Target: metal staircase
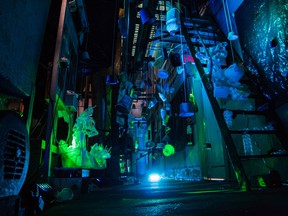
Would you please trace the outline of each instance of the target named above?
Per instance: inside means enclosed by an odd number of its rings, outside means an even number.
[[[215,46],[216,44],[227,40],[220,31],[218,26],[209,18],[202,17],[190,18],[182,18],[181,27],[182,33],[185,39],[198,71],[209,99],[217,121],[231,162],[238,182],[241,190],[245,191],[250,190],[255,186],[251,180],[257,171],[257,165],[268,158],[278,158],[287,157],[287,140],[284,135],[279,123],[279,119],[274,110],[267,106],[262,106],[267,104],[263,95],[255,88],[251,86],[252,83],[249,77],[249,71],[246,70],[246,74],[241,82],[246,82],[251,92],[249,99],[254,106],[252,110],[241,110],[242,107],[236,106],[231,98],[224,99],[225,103],[220,99],[216,98],[213,92],[214,88],[211,76],[205,72],[205,66],[196,56],[197,50],[201,47],[205,49],[210,46]],[[255,151],[244,152],[243,147],[243,142],[238,142],[243,140],[245,136],[254,144],[257,143],[257,148],[254,145]],[[223,113],[226,109],[233,113],[233,126],[228,127]],[[254,164],[256,168],[253,168]]]

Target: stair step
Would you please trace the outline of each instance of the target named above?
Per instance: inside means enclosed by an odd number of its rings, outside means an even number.
[[[229,130],[231,134],[264,134],[262,135],[269,134],[273,134],[277,133],[277,130]]]
[[[233,112],[233,114],[246,115],[267,115],[268,113],[268,111],[264,111],[250,110],[232,110],[230,109],[228,110]],[[221,110],[224,112],[225,110],[226,109]]]
[[[235,137],[233,137],[233,134],[260,134],[258,135],[267,134],[274,134],[278,131],[274,130],[263,130],[261,129],[257,130],[247,129],[243,128],[239,130],[229,130],[223,116],[223,110],[220,106],[219,102],[213,93],[211,86],[213,86],[211,79],[207,76],[203,63],[206,63],[196,58],[196,55],[199,50],[195,49],[194,43],[199,42],[191,40],[191,36],[196,32],[200,35],[194,39],[202,38],[201,32],[201,28],[206,25],[210,29],[215,30],[216,25],[215,27],[211,25],[209,20],[203,21],[203,23],[198,23],[194,20],[185,19],[182,23],[182,32],[184,36],[192,56],[195,60],[195,66],[197,67],[200,77],[202,77],[202,83],[205,88],[216,118],[228,152],[230,156],[231,162],[235,170],[237,170],[236,176],[239,184],[242,190],[250,190],[251,188],[248,177],[242,163],[241,159],[271,157],[278,157],[281,155],[263,155],[239,156],[236,148],[235,147]],[[255,111],[235,110],[236,111],[230,110],[237,114],[263,115],[269,116],[269,112],[268,115],[264,112]],[[248,88],[251,92],[249,98],[256,99],[255,103],[259,101],[257,99],[263,99],[263,96],[255,92]],[[214,35],[216,40],[227,38],[224,34],[216,31]],[[205,42],[201,42],[207,46]],[[199,44],[204,45],[200,43],[200,41]]]
[[[288,154],[267,154],[265,155],[252,155],[238,156],[242,159],[253,159],[266,158],[281,157],[288,157]]]
[[[198,26],[195,27],[203,26],[207,26],[205,27],[209,26],[217,28],[218,26],[214,23],[210,21],[212,20],[208,17],[204,17],[200,16],[201,17],[195,16],[194,16],[190,18],[186,17],[183,19],[184,23],[184,26],[185,24],[186,28],[188,28],[194,25],[191,23],[195,23],[193,24]]]
[[[215,31],[216,27],[214,23],[210,22],[212,21],[208,19],[203,19],[203,17],[197,17],[189,18],[185,17],[183,21],[189,35],[190,40],[193,44],[195,46],[200,47],[204,46],[201,44],[199,40],[200,40],[199,35],[207,48],[212,46],[216,46],[218,43],[222,42],[221,37],[220,39]]]
[[[256,93],[252,93],[247,97],[249,98],[260,99],[264,98],[264,96]]]

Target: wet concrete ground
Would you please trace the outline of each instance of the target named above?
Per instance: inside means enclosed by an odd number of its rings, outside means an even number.
[[[44,211],[43,215],[48,216],[67,215],[74,216],[93,216],[97,215],[110,216],[167,216],[180,215],[184,216],[188,215],[193,216],[217,216],[219,215],[224,216],[228,215],[232,216],[239,215],[255,215],[288,216],[288,191],[287,187],[264,189],[256,189],[250,192],[243,192],[239,191],[236,186],[226,182],[204,181],[206,182],[189,182],[181,181],[163,180],[158,183],[141,182],[136,185],[129,185],[119,186],[112,188],[103,188],[92,192],[81,194],[79,198],[61,203],[54,204],[49,208]]]

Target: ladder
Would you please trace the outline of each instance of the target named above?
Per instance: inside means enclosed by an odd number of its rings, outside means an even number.
[[[277,121],[279,124],[279,119],[274,111],[268,107],[264,108],[262,106],[256,107],[252,110],[241,110],[241,107],[226,106],[223,102],[215,97],[213,90],[214,86],[211,77],[207,75],[204,69],[205,65],[200,60],[196,58],[196,51],[195,47],[199,46],[199,40],[198,43],[194,34],[208,30],[206,34],[202,34],[202,46],[211,46],[214,44],[209,41],[220,42],[227,41],[226,37],[223,37],[223,33],[219,32],[219,27],[210,18],[202,17],[192,17],[188,18],[182,18],[181,26],[182,32],[194,60],[211,105],[217,121],[231,162],[239,185],[242,191],[248,191],[252,189],[251,180],[253,175],[249,166],[254,163],[256,164],[255,160],[262,160],[266,158],[279,157],[287,157],[287,141],[281,132],[280,128],[274,128],[273,125],[264,125],[270,120]],[[262,136],[270,137],[273,135],[277,144],[277,149],[280,150],[284,148],[285,150],[281,152],[277,151],[260,150],[253,152],[253,150],[245,149],[243,150],[243,143],[241,142],[239,147],[239,136],[242,136],[243,140],[247,144],[250,138],[251,143],[251,136],[260,138]],[[225,111],[229,111],[233,113],[233,121],[239,118],[238,122],[241,122],[241,116],[248,121],[247,125],[235,125],[229,128],[223,114]],[[249,99],[253,101],[256,105],[258,101],[263,101],[264,96],[258,92],[254,92],[255,88]],[[248,82],[246,86],[251,87],[251,82],[249,82],[249,78],[246,74],[242,82]],[[249,119],[263,124],[259,126],[254,125],[249,122]],[[216,28],[218,31],[212,31]],[[231,101],[233,99],[227,99]]]

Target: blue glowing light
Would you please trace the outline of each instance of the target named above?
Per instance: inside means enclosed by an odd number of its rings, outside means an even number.
[[[149,177],[149,182],[158,182],[162,179],[161,178],[159,174],[152,173],[154,174],[150,174]]]

